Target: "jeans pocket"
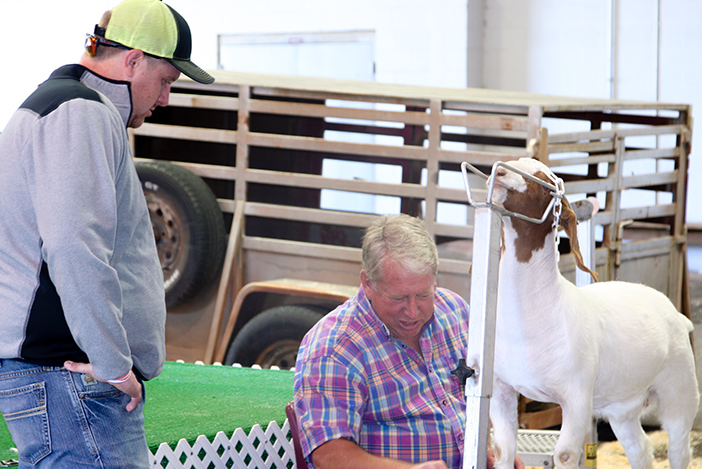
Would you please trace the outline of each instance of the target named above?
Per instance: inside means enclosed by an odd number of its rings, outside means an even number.
[[[114,422],[118,421],[121,412],[130,400],[129,396],[108,383],[98,382],[97,384],[88,388],[90,390],[79,390],[78,395],[84,411],[93,425],[114,425]]]
[[[51,443],[47,411],[45,382],[39,382],[13,389],[0,391],[0,409],[19,452],[21,460],[33,465],[37,463],[51,452]]]

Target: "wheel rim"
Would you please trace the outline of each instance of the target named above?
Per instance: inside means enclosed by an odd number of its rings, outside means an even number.
[[[179,266],[187,256],[187,245],[186,241],[187,233],[182,232],[183,222],[167,201],[153,193],[146,192],[145,195],[156,242],[159,259],[162,267],[166,288],[179,276]]]
[[[282,369],[288,369],[294,367],[300,343],[299,341],[287,339],[275,342],[264,349],[258,356],[255,363],[260,365],[263,368],[269,368],[272,366],[276,366]]]

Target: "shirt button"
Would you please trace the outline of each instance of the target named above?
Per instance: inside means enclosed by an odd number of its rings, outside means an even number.
[[[448,402],[445,398],[442,402],[442,403],[444,406],[448,405]]]

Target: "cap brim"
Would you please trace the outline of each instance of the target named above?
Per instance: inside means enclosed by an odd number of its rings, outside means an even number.
[[[174,59],[166,59],[178,70],[190,78],[200,83],[207,84],[213,83],[215,79],[208,73],[190,61]]]

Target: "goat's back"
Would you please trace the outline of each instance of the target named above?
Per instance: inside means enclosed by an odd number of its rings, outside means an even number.
[[[694,363],[689,335],[693,327],[691,321],[679,312],[665,295],[650,287],[641,284],[613,281],[592,284],[579,289],[585,304],[591,305],[588,309],[596,314],[598,326],[596,333],[599,353],[599,368],[594,390],[594,402],[622,401],[645,392],[657,385],[662,371],[676,368],[681,373],[694,373]]]

